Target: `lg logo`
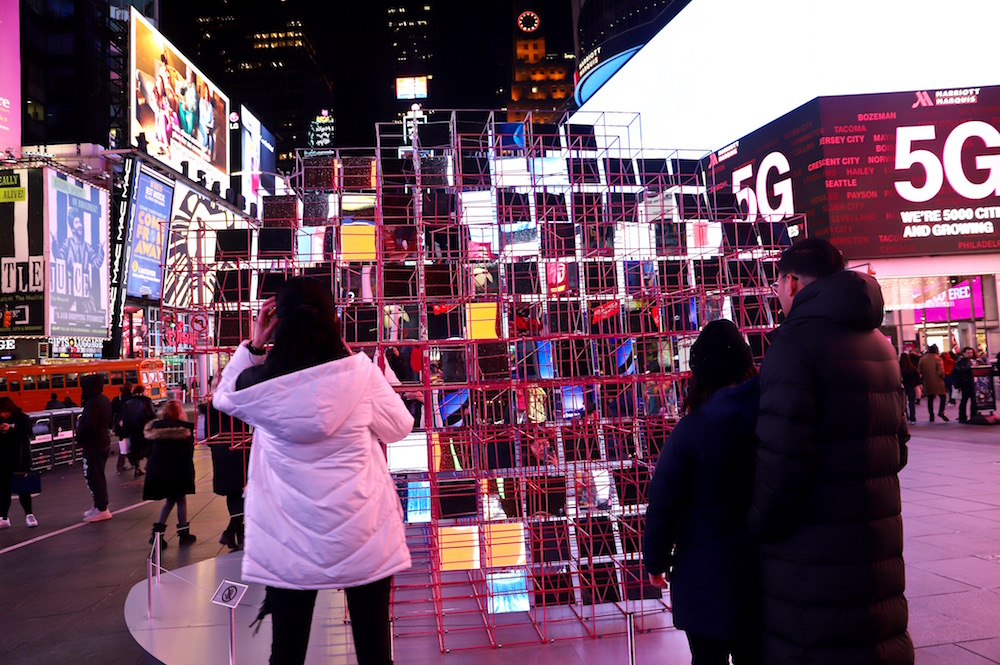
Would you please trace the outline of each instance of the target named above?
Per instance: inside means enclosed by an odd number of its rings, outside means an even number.
[[[754,187],[750,186],[754,178],[754,167],[753,162],[733,171],[733,190],[738,202],[747,206],[747,222],[755,222],[762,214],[767,221],[780,221],[794,215],[794,208],[792,184],[790,177],[776,180],[769,189],[767,183],[771,171],[775,171],[778,175],[787,175],[790,171],[790,166],[786,157],[781,152],[772,152],[761,160]],[[772,205],[772,199],[777,202]]]
[[[897,127],[895,162],[895,170],[906,170],[918,164],[924,169],[925,178],[922,186],[915,186],[912,180],[901,180],[894,183],[897,193],[908,202],[921,203],[931,200],[939,193],[946,177],[954,191],[968,200],[979,200],[995,194],[1000,195],[1000,153],[975,156],[976,169],[989,172],[987,179],[979,184],[970,180],[962,162],[963,151],[970,138],[983,142],[986,148],[1000,148],[1000,131],[989,123],[981,121],[967,121],[954,128],[945,140],[941,157],[926,149],[914,149],[913,143],[934,140],[936,136],[936,127],[932,125]]]

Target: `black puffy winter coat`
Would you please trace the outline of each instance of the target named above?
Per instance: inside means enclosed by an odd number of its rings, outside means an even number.
[[[76,428],[77,440],[81,447],[86,450],[104,450],[110,447],[111,405],[110,400],[102,393],[103,383],[103,376],[99,374],[81,376],[80,382],[82,390],[82,397],[83,409],[77,420]]]
[[[699,637],[726,641],[746,638],[759,632],[760,597],[757,558],[747,519],[753,486],[759,390],[756,377],[740,385],[717,390],[707,401],[677,424],[660,454],[650,488],[643,544],[643,558],[647,573],[670,572],[674,625]]]
[[[195,493],[194,442],[193,424],[185,421],[169,419],[153,420],[145,426],[145,438],[149,445],[149,451],[143,495],[145,500],[156,500],[181,496]]]
[[[907,433],[899,366],[892,347],[877,328],[883,320],[883,297],[875,279],[853,271],[843,271],[806,285],[796,296],[785,321],[774,333],[761,368],[761,399],[757,433],[760,440],[750,525],[760,540],[765,663],[827,663],[831,665],[879,663],[913,664],[913,646],[907,631],[908,610],[904,594],[903,536],[898,471],[905,465]]]

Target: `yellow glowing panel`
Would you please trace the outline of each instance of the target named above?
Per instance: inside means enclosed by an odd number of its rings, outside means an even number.
[[[526,564],[526,551],[524,535],[524,526],[520,523],[485,524],[486,550],[487,557],[485,564],[489,567],[503,567],[522,566]]]
[[[375,239],[375,226],[368,224],[352,224],[341,226],[341,247],[342,259],[349,262],[354,261],[372,261],[376,260]]]
[[[479,552],[479,531],[477,526],[457,526],[453,527],[439,527],[440,558],[442,571],[479,569],[480,565]]]
[[[498,303],[470,303],[466,305],[466,315],[468,334],[468,339],[498,339],[497,330],[497,323]]]

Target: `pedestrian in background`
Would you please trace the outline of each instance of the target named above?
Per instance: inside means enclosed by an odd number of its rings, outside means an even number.
[[[927,399],[927,403],[930,423],[935,421],[934,398],[939,397],[939,408],[937,414],[945,423],[949,420],[944,412],[946,407],[946,396],[945,379],[943,362],[939,355],[939,348],[935,345],[930,345],[926,353],[920,360],[918,368],[923,384],[923,394]]]
[[[113,432],[118,439],[119,453],[116,462],[116,470],[119,475],[130,468],[126,463],[126,458],[129,453],[129,441],[127,432],[124,426],[123,416],[125,403],[130,399],[133,388],[133,384],[126,382],[120,388],[120,394],[111,400],[112,418],[112,424]]]
[[[903,388],[906,399],[906,410],[908,422],[912,424],[916,423],[917,386],[921,383],[920,376],[916,366],[913,363],[909,353],[904,352],[900,356],[899,364]]]
[[[58,398],[57,393],[54,392],[50,394],[50,399],[46,404],[45,409],[48,410],[60,409],[65,408],[65,404],[60,400]]]
[[[764,664],[806,663],[911,665],[915,654],[907,629],[908,610],[904,592],[903,530],[898,473],[906,463],[909,434],[904,411],[899,364],[894,350],[879,329],[884,317],[883,297],[877,280],[862,272],[845,270],[842,253],[826,240],[809,238],[788,247],[777,261],[778,279],[775,286],[786,319],[773,333],[761,367],[757,465],[750,524],[760,541]]]
[[[757,442],[755,431],[759,402],[759,389],[751,353],[736,325],[725,319],[707,323],[690,351],[691,381],[682,419],[676,424],[659,456],[651,484],[643,540],[643,560],[652,585],[662,589],[670,583],[674,625],[686,633],[694,665],[725,665],[731,656],[736,665],[761,663],[760,590],[756,547],[747,522],[753,486]]]
[[[88,486],[93,496],[94,506],[85,512],[83,522],[94,522],[112,519],[112,514],[108,509],[108,494],[105,467],[109,454],[110,444],[111,406],[110,401],[103,393],[103,376],[99,374],[92,374],[81,377],[80,382],[82,393],[83,409],[77,420],[76,436],[83,453],[84,471]]]
[[[961,352],[962,354],[956,362],[954,370],[955,380],[955,386],[960,390],[959,423],[967,423],[971,417],[976,416],[976,409],[974,395],[974,380],[973,367],[975,350],[971,347],[964,347]]]
[[[9,511],[11,504],[11,489],[13,474],[31,471],[31,457],[30,448],[31,428],[30,419],[9,396],[2,396],[0,400],[0,528],[10,527]],[[18,500],[25,513],[25,519],[27,527],[35,527],[39,524],[32,510],[32,497],[30,493],[18,492]]]
[[[195,493],[194,442],[194,425],[188,421],[182,404],[175,400],[169,400],[162,406],[160,419],[149,422],[145,428],[144,435],[149,447],[143,495],[143,500],[164,500],[157,522],[153,524],[150,545],[158,535],[161,540],[161,547],[166,547],[165,532],[167,520],[175,505],[177,509],[177,532],[179,543],[186,546],[198,540],[189,530],[186,496]]]
[[[146,424],[155,418],[155,411],[151,399],[145,395],[145,386],[140,384],[133,388],[132,395],[125,403],[123,409],[123,427],[129,442],[129,459],[134,469],[134,477],[140,477],[145,474],[140,467],[140,462],[147,454],[144,432]]]
[[[412,565],[405,538],[402,510],[381,443],[401,441],[413,428],[413,417],[377,366],[364,353],[352,354],[343,340],[331,289],[304,277],[286,280],[275,298],[265,301],[256,320],[253,339],[238,346],[213,397],[214,407],[254,427],[246,500],[246,539],[242,567],[242,580],[267,585],[266,599],[257,619],[272,615],[271,664],[304,663],[315,601],[318,589],[345,589],[358,665],[391,664],[389,605],[392,575]],[[273,349],[264,350],[273,335]]]

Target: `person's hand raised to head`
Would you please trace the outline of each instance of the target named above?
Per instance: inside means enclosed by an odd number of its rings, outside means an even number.
[[[263,349],[270,341],[278,321],[276,314],[276,299],[272,297],[263,302],[254,326],[254,331],[252,341],[252,345],[259,349]]]

